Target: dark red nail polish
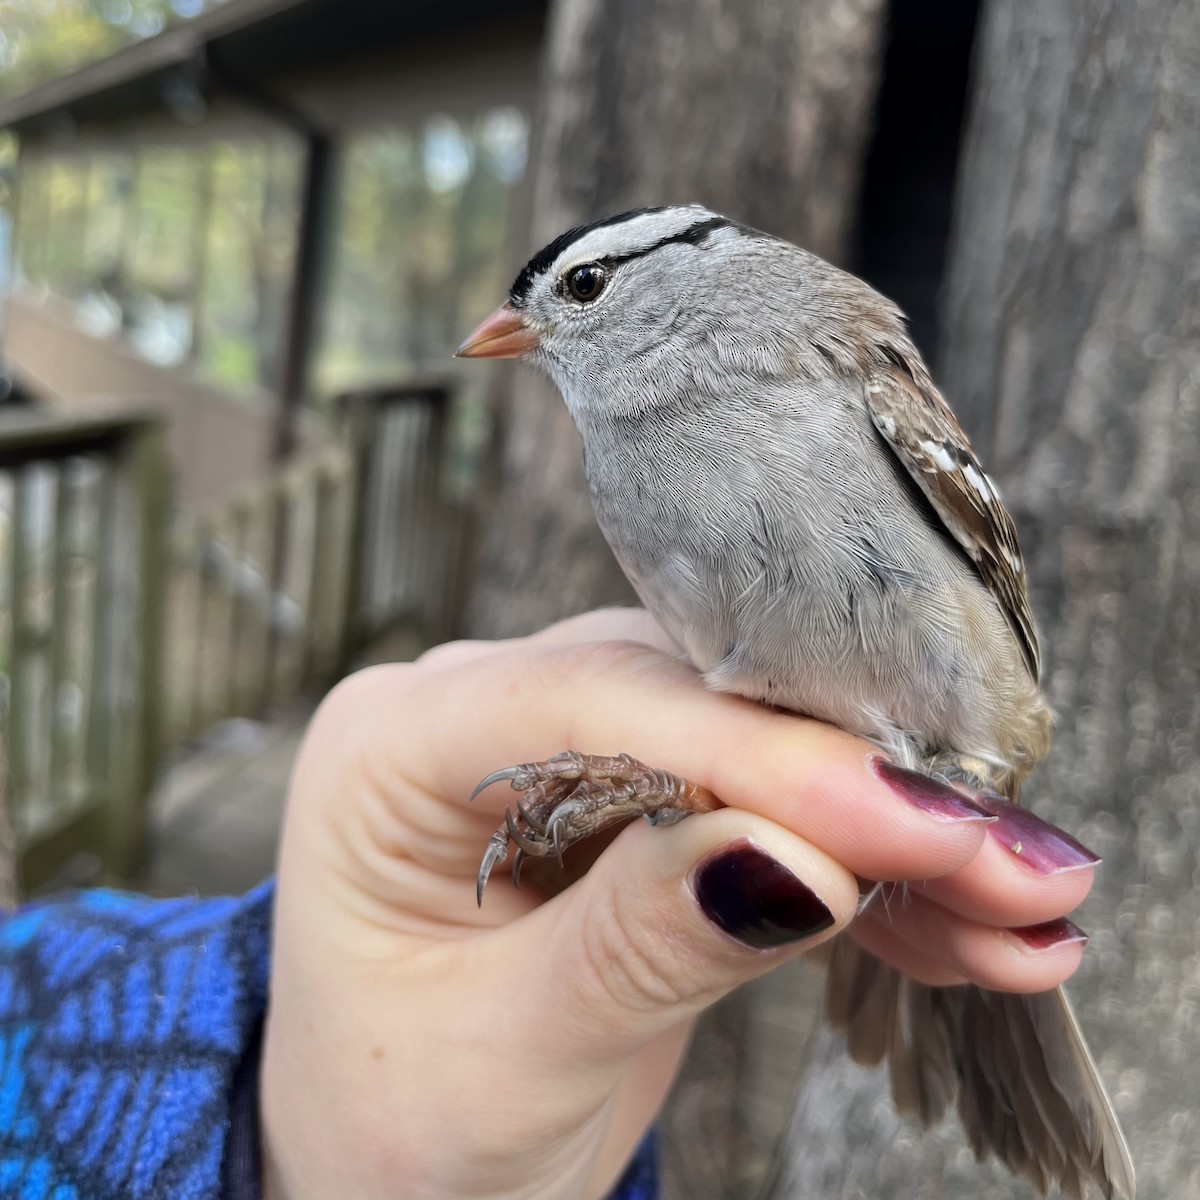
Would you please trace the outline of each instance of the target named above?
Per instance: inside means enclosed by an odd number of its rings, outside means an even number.
[[[1086,944],[1089,940],[1088,934],[1065,917],[1036,925],[1009,930],[1036,953],[1070,944]]]
[[[1025,809],[994,793],[981,793],[978,797],[979,804],[998,819],[987,831],[1014,856],[1035,873],[1045,876],[1097,865],[1102,859],[1069,834]]]
[[[733,937],[755,949],[777,948],[815,935],[834,925],[834,917],[822,900],[792,872],[748,840],[742,840],[712,855],[698,866],[693,876],[693,891],[703,911],[711,921]]]
[[[924,774],[901,767],[880,756],[872,756],[871,767],[875,774],[905,800],[919,810],[940,820],[957,821],[995,822],[997,818],[990,811],[951,787]]]

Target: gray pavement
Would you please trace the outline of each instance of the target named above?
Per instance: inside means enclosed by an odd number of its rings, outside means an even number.
[[[244,892],[273,871],[287,787],[294,758],[318,697],[299,698],[262,721],[235,719],[217,724],[198,744],[179,754],[166,768],[151,801],[150,851],[146,867],[132,885],[153,895],[211,895]],[[358,657],[355,667],[412,660],[424,647],[416,633],[405,625],[379,635]]]
[[[247,890],[273,871],[290,771],[313,706],[302,703],[263,722],[228,721],[215,728],[202,744],[168,767],[151,803],[151,846],[147,866],[135,886],[154,895],[238,893]]]

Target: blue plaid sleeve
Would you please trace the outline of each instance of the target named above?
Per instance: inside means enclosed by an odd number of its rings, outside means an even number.
[[[655,1135],[653,1131],[643,1139],[617,1187],[611,1195],[610,1200],[656,1200],[659,1194],[658,1187],[657,1156]]]
[[[0,1196],[27,1200],[151,1200],[215,1200],[219,1195],[234,1075],[258,1029],[265,1004],[273,886],[268,883],[239,898],[152,900],[106,890],[26,906],[0,923]]]
[[[273,884],[269,881],[241,898],[155,900],[107,890],[30,904],[0,922],[0,1198],[47,1200],[260,1200],[257,1112],[259,1042],[267,989]],[[656,1200],[656,1148],[651,1135],[639,1149],[610,1200]]]

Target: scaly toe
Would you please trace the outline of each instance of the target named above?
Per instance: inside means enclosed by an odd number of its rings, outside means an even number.
[[[529,827],[542,836],[547,835],[547,824],[534,813],[526,799],[517,801],[517,808],[520,815]]]
[[[532,840],[520,829],[511,809],[506,809],[505,818],[505,823],[509,838],[526,854],[532,857],[544,857],[550,852],[544,843]]]

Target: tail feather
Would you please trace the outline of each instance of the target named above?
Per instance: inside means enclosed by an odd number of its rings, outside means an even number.
[[[836,1029],[853,1030],[853,1036],[848,1038],[849,1052],[856,1062],[869,1065],[880,1062],[889,1049],[891,1016],[901,1008],[897,1003],[897,989],[903,978],[873,956],[865,953],[853,954],[842,953],[840,947],[847,939],[842,938],[835,943],[830,963],[827,1002],[829,1020]]]
[[[1095,1183],[1107,1200],[1135,1200],[1133,1163],[1112,1107],[1063,989],[1027,996],[988,992],[971,985],[934,990],[903,977],[843,936],[834,947],[826,992],[830,1023],[844,1032],[855,1060],[872,1065],[888,1059],[896,1108],[929,1124],[938,1122],[954,1098],[968,1138],[979,1158],[993,1155],[1046,1196],[1055,1185],[1070,1196],[1084,1200],[1089,1182]]]
[[[888,1055],[893,1099],[898,1112],[904,1115],[915,1115],[926,1125],[936,1124],[942,1119],[955,1094],[954,1043],[954,1003],[946,990],[924,987],[893,972],[899,981],[893,1021],[893,1034]]]

